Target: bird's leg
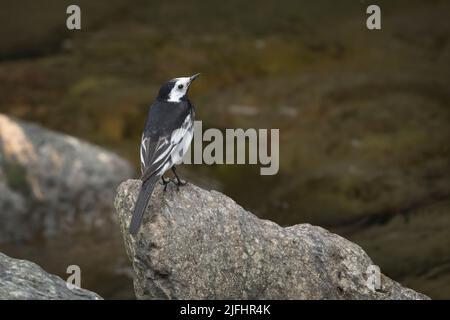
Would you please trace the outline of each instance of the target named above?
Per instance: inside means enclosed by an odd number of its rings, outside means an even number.
[[[161,176],[162,182],[163,183],[161,183],[164,187],[163,191],[165,192],[167,189],[167,185],[171,182],[173,182],[169,179],[167,180],[163,177],[165,176]]]
[[[172,172],[173,172],[175,176],[177,181],[176,186],[177,184],[177,188],[179,191],[179,187],[182,186],[186,185],[187,183],[187,181],[185,181],[183,182],[178,176],[176,172],[176,170],[175,166],[172,166]]]

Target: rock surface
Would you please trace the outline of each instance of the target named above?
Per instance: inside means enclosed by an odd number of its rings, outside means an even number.
[[[140,187],[140,180],[128,180],[119,186],[115,206],[129,257],[132,262],[135,274],[134,283],[136,296],[140,299],[427,299],[428,297],[405,287],[381,274],[381,288],[373,291],[367,284],[369,267],[374,264],[365,252],[357,245],[322,228],[305,224],[283,228],[269,220],[261,220],[235,203],[232,199],[218,192],[205,190],[190,184],[180,189],[170,188],[164,194],[161,186],[156,187],[139,233],[134,237],[129,235],[127,229]]]
[[[112,206],[115,188],[122,180],[132,176],[133,171],[129,163],[112,153],[69,136],[53,132],[0,114],[0,221],[0,243],[26,240],[38,235],[47,236],[81,230],[85,231],[100,227],[105,228],[105,224],[113,221]]]
[[[38,300],[44,299],[55,300],[99,300],[103,298],[92,292],[84,289],[77,288],[68,289],[65,281],[54,275],[47,273],[37,265],[31,262],[23,260],[17,260],[0,253],[0,299],[5,300],[5,299]]]

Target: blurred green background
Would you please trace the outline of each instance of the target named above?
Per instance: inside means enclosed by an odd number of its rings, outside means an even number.
[[[323,226],[361,245],[384,273],[405,285],[436,298],[450,298],[450,43],[449,1],[275,1],[137,1],[114,0],[80,1],[20,1],[1,2],[0,19],[0,112],[41,124],[46,127],[73,135],[114,150],[138,166],[139,139],[148,108],[161,84],[168,79],[200,72],[202,76],[191,89],[190,95],[204,128],[280,128],[280,172],[275,176],[259,176],[259,166],[201,165],[183,166],[180,170],[187,179],[204,187],[220,190],[257,215],[285,225],[307,222]],[[66,6],[76,3],[82,8],[82,31],[66,30]],[[366,7],[375,3],[382,8],[382,31],[369,31],[366,27]]]

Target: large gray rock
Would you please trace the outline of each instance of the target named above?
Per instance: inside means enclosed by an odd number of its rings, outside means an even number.
[[[164,194],[161,186],[156,187],[139,233],[135,236],[130,236],[127,230],[140,186],[140,180],[128,180],[119,186],[115,204],[128,255],[132,262],[135,274],[134,283],[136,296],[140,299],[348,299],[427,299],[426,296],[404,287],[381,274],[381,288],[373,290],[367,285],[368,273],[373,263],[366,253],[357,245],[322,228],[305,224],[283,228],[269,220],[262,220],[245,210],[225,195],[214,191],[209,192],[190,184],[180,189],[170,188]]]
[[[0,300],[11,299],[18,299],[27,300],[31,299],[66,300],[72,299],[81,300],[98,300],[102,298],[96,294],[87,290],[75,287],[71,289],[68,288],[65,281],[58,277],[50,274],[46,272],[37,265],[31,262],[23,260],[17,260],[0,253]]]
[[[107,230],[106,223],[113,227],[113,208],[114,190],[121,181],[132,176],[133,170],[127,162],[114,154],[67,135],[61,134],[24,122],[0,114],[0,222],[0,243],[8,243],[30,239],[38,235],[46,237],[58,234],[65,234],[77,231]]]

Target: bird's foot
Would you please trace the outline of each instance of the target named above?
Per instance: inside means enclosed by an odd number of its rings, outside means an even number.
[[[161,177],[162,182],[161,180],[160,184],[164,186],[164,187],[163,191],[166,192],[168,184],[172,182],[174,182],[170,179],[166,180],[166,179],[163,178],[165,177]]]
[[[180,188],[180,186],[185,186],[187,183],[187,181],[182,181],[179,177],[176,171],[176,167],[175,166],[171,166],[173,167],[171,168],[174,175],[176,179],[176,184],[178,192]]]
[[[176,183],[175,181],[174,183],[175,183],[177,187],[177,191],[179,191],[181,186],[183,186],[187,185],[188,182],[186,181],[182,181],[181,179],[177,179]]]
[[[177,187],[177,191],[180,191],[180,187],[182,187],[186,185],[187,185],[187,181],[183,181],[183,180],[177,178],[176,181],[173,181]]]

